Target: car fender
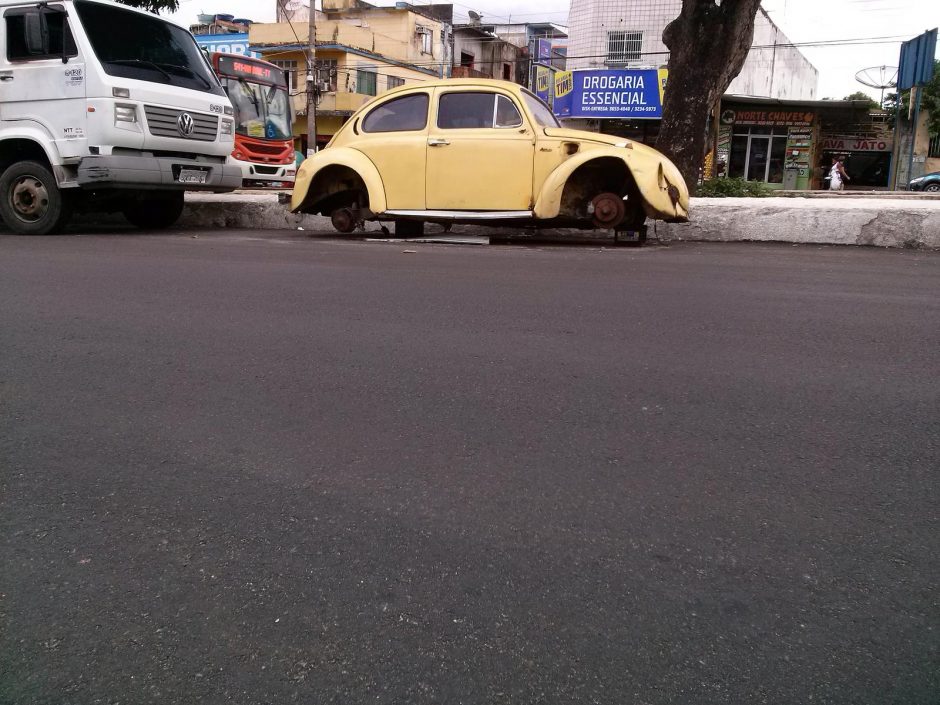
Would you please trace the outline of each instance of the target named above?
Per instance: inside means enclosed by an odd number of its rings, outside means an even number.
[[[384,184],[374,163],[360,151],[345,147],[331,147],[318,152],[303,161],[296,175],[291,204],[291,212],[303,211],[304,207],[311,205],[307,202],[310,195],[310,189],[317,175],[327,168],[333,166],[341,166],[349,168],[359,175],[366,187],[369,199],[369,209],[376,214],[384,212],[387,208]]]
[[[537,219],[552,219],[560,214],[562,197],[567,181],[580,166],[599,158],[614,158],[623,162],[636,183],[644,202],[644,210],[649,217],[661,220],[686,220],[688,216],[688,193],[680,173],[670,161],[657,153],[633,152],[629,148],[613,146],[587,150],[563,162],[545,180],[535,204],[534,212]]]

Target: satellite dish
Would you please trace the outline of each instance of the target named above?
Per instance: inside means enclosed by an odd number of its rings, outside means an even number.
[[[468,15],[470,19],[476,22],[478,22],[483,18],[480,14],[475,11],[469,9],[468,14]]]
[[[898,67],[892,66],[881,66],[879,67],[871,67],[863,69],[857,72],[855,77],[858,82],[866,86],[873,88],[880,89],[881,93],[881,99],[880,104],[883,108],[884,102],[884,91],[888,88],[893,88],[897,86],[898,74]]]

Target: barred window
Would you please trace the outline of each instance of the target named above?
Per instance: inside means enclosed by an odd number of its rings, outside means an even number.
[[[642,54],[642,32],[628,31],[609,31],[608,36],[608,47],[606,64],[614,66],[624,65],[630,62],[637,62],[641,60]]]
[[[404,79],[399,77],[393,76],[387,76],[387,88],[390,89],[404,85],[405,81]]]
[[[928,158],[936,158],[940,157],[940,134],[933,136],[930,140],[929,145]]]
[[[317,73],[317,81],[322,84],[329,83],[329,92],[337,92],[337,72],[338,64],[336,59],[323,59],[317,61],[318,70]]]
[[[271,60],[270,62],[284,71],[287,78],[289,90],[292,93],[296,93],[298,85],[298,73],[297,62],[293,60]]]

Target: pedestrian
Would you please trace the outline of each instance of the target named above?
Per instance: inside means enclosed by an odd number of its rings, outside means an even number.
[[[830,190],[835,191],[841,191],[844,187],[844,182],[850,179],[846,172],[843,164],[844,160],[844,156],[837,156],[834,161],[829,173],[830,179]]]

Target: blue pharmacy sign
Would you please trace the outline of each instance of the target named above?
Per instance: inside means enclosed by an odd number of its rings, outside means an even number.
[[[566,90],[556,90],[554,109],[555,114],[562,117],[579,118],[643,118],[658,119],[662,117],[662,99],[666,71],[654,69],[606,69],[602,70],[577,70],[570,72],[570,82]]]
[[[209,52],[216,52],[241,55],[252,57],[260,57],[260,54],[251,51],[249,45],[249,37],[247,33],[236,33],[233,34],[196,35],[195,38],[199,46],[206,48]]]

